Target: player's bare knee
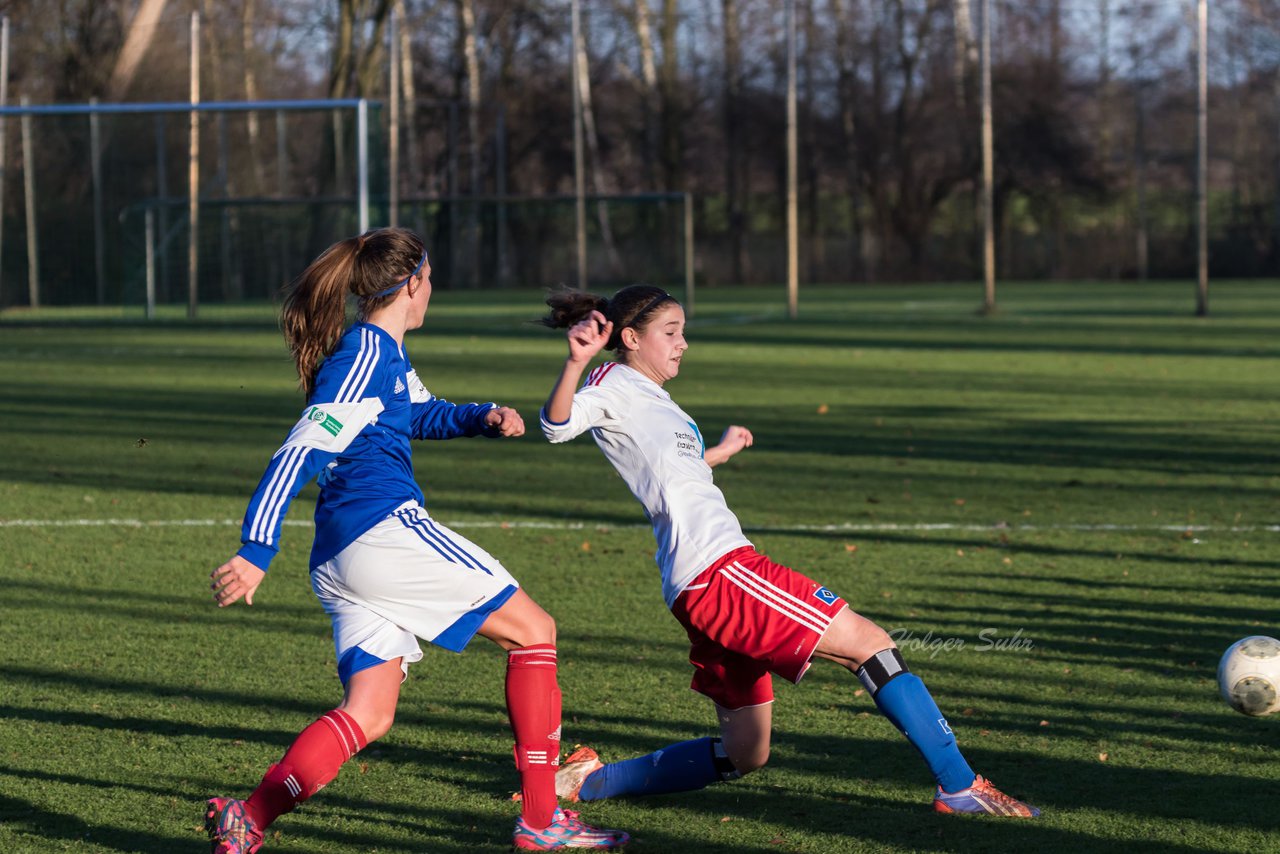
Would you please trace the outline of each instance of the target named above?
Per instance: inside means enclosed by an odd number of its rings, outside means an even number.
[[[515,648],[526,647],[536,645],[554,645],[556,641],[556,625],[554,619],[540,610],[535,614],[528,614],[512,629],[510,640]]]
[[[747,745],[735,744],[731,748],[720,738],[712,738],[713,760],[718,773],[722,781],[728,781],[746,775],[763,767],[768,761],[770,749],[767,742]]]
[[[886,631],[873,621],[847,609],[839,615],[814,651],[817,656],[830,660],[855,673],[868,658],[879,652],[895,647],[894,641]]]
[[[740,775],[744,776],[760,769],[766,765],[769,758],[769,747],[765,747],[752,750],[741,756],[735,756],[733,760],[734,766]]]
[[[394,724],[395,712],[394,707],[390,709],[373,708],[368,706],[344,706],[343,708],[358,724],[367,744],[370,744],[386,735]]]

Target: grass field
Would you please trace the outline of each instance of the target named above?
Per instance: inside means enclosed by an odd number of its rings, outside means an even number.
[[[731,422],[751,427],[757,445],[717,471],[717,481],[761,550],[822,580],[897,635],[908,661],[932,688],[974,767],[1045,810],[1038,822],[954,819],[928,812],[932,783],[923,763],[843,670],[819,662],[800,687],[778,686],[774,757],[763,772],[697,793],[586,805],[586,818],[633,832],[635,852],[1076,851],[1280,851],[1280,715],[1255,720],[1232,712],[1217,696],[1214,674],[1220,652],[1243,635],[1280,633],[1280,282],[1214,284],[1211,319],[1192,318],[1192,284],[1003,284],[998,316],[978,318],[975,287],[916,286],[806,289],[800,322],[784,321],[778,291],[714,290],[701,293],[683,375],[668,387],[710,438]],[[302,407],[270,308],[209,309],[197,324],[60,310],[0,314],[0,851],[171,852],[204,850],[200,808],[209,794],[245,795],[298,731],[339,697],[328,623],[306,584],[312,486],[292,508],[285,547],[252,607],[214,608],[206,575],[238,546],[238,519],[264,465]],[[497,554],[559,622],[566,743],[588,742],[614,760],[713,732],[710,704],[689,691],[684,634],[663,606],[643,514],[587,437],[553,449],[538,434],[535,415],[562,360],[562,338],[522,322],[539,312],[538,292],[441,293],[408,351],[431,391],[454,400],[499,400],[520,407],[532,432],[521,439],[420,445],[416,465],[432,513]],[[429,649],[406,683],[397,726],[311,802],[272,827],[264,852],[460,852],[504,850],[515,813],[500,651],[480,640],[461,656]]]

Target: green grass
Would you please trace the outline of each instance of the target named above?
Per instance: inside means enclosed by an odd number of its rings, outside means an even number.
[[[919,758],[838,668],[818,663],[800,687],[779,686],[772,763],[747,779],[690,794],[588,805],[587,818],[634,832],[634,851],[1256,851],[1280,849],[1274,794],[1280,786],[1280,715],[1256,720],[1232,712],[1218,699],[1213,674],[1222,649],[1245,634],[1280,634],[1280,419],[1280,282],[1214,284],[1210,319],[1194,319],[1191,284],[1002,284],[1000,314],[979,318],[975,287],[919,286],[805,289],[800,321],[786,322],[779,290],[702,291],[683,375],[669,387],[711,439],[729,422],[752,427],[757,445],[716,472],[718,482],[761,550],[820,579],[899,636],[909,663],[931,686],[975,768],[1046,810],[1036,823],[950,819],[927,812],[931,781]],[[247,793],[298,731],[339,697],[328,624],[305,583],[309,530],[295,525],[253,608],[216,609],[208,599],[207,572],[234,550],[246,497],[302,406],[270,308],[207,309],[195,324],[172,314],[149,326],[135,312],[52,310],[0,314],[0,850],[12,852],[201,851],[200,810],[207,795]],[[430,390],[453,400],[500,400],[520,407],[534,432],[519,440],[421,445],[416,464],[432,512],[498,555],[559,622],[566,737],[617,760],[713,731],[709,703],[689,691],[684,633],[664,609],[640,510],[588,439],[552,449],[536,434],[536,412],[561,363],[562,339],[522,321],[538,314],[538,293],[441,293],[409,352]],[[480,640],[461,656],[429,649],[406,683],[397,725],[313,801],[274,826],[264,852],[499,852],[509,837],[514,777],[502,698],[503,655]],[[982,636],[1031,642],[1030,648],[982,649]],[[291,509],[291,521],[309,520],[314,486]]]

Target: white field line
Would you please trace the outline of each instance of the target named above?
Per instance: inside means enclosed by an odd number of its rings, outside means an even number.
[[[745,525],[743,530],[778,533],[828,532],[835,533],[949,532],[1033,532],[1066,531],[1083,532],[1280,533],[1280,524],[1262,525],[1166,525],[1055,523],[1039,525],[1026,524],[910,523],[838,523],[806,525]],[[240,527],[241,521],[229,519],[167,519],[151,520],[111,518],[107,519],[0,519],[0,528],[58,528],[81,527],[131,528],[201,527]],[[612,525],[595,523],[525,520],[456,520],[442,523],[454,529],[474,528],[565,530],[596,530],[648,528],[645,524]],[[313,527],[310,520],[284,520],[283,525],[295,527]]]

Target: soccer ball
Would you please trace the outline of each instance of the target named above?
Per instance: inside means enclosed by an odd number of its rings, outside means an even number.
[[[1218,684],[1223,697],[1233,709],[1250,716],[1264,716],[1280,710],[1280,641],[1266,636],[1249,636],[1231,645],[1222,656],[1218,669]]]

